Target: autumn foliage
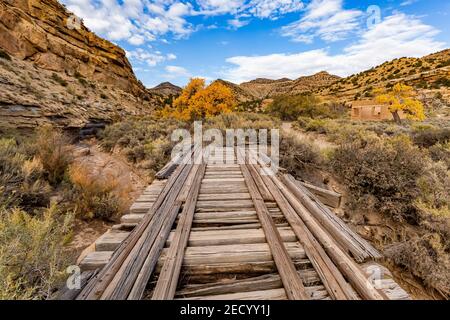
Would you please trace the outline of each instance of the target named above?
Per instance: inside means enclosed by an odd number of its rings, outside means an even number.
[[[395,121],[399,123],[401,122],[399,112],[403,112],[409,119],[421,121],[425,119],[424,108],[422,103],[414,98],[413,91],[412,87],[405,85],[401,83],[397,83],[390,91],[378,91],[377,93],[379,94],[376,99],[380,103],[389,104],[389,111],[393,114]]]
[[[227,87],[217,82],[214,82],[208,86],[206,86],[204,79],[197,78],[193,78],[187,86],[183,90],[182,94],[173,102],[173,106],[167,108],[162,111],[163,116],[177,118],[175,119],[186,121],[199,120],[209,118],[220,114],[229,113],[234,110],[236,103],[233,92]]]

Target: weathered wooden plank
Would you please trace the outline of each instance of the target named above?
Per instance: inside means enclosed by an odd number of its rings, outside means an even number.
[[[203,201],[220,200],[220,201],[225,200],[247,200],[251,199],[250,194],[248,193],[230,193],[226,194],[200,194],[198,199],[199,201]]]
[[[240,185],[238,186],[225,187],[223,186],[202,186],[200,192],[202,194],[219,194],[238,193],[244,193],[249,191],[245,185]]]
[[[138,223],[144,218],[145,214],[129,214],[121,217],[121,223],[124,224],[134,224]]]
[[[102,268],[109,262],[114,252],[110,251],[103,251],[101,252],[92,252],[86,255],[86,256],[82,261],[79,266],[82,271],[101,269]]]
[[[194,215],[200,187],[206,169],[206,165],[202,164],[198,168],[186,197],[187,201],[185,205],[179,222],[171,243],[169,251],[167,255],[165,263],[159,276],[158,280],[152,299],[155,300],[165,300],[174,298],[181,269],[185,250],[188,244]],[[140,298],[144,290],[142,290],[141,294],[135,296],[136,298]]]
[[[136,202],[131,206],[130,211],[130,213],[133,214],[144,214],[148,212],[152,207],[154,203],[155,202]]]
[[[266,238],[262,229],[242,229],[240,230],[225,230],[203,231],[191,231],[189,238],[189,247],[211,246],[226,245],[243,244],[264,243],[266,242]],[[280,234],[284,242],[294,242],[298,240],[291,228],[278,228]],[[170,246],[174,237],[173,231],[169,237],[166,245]]]
[[[185,164],[181,164],[167,182],[164,188],[151,210],[151,214],[146,215],[140,224],[115,252],[110,261],[86,286],[76,299],[98,299],[102,297],[112,282],[114,287],[119,282],[118,286],[122,296],[128,294],[127,290],[122,290],[122,284],[125,278],[132,284],[133,279],[129,275],[128,270],[122,270],[123,264],[131,259],[135,261],[136,258],[143,257],[144,260],[147,255],[145,252],[150,252],[148,247],[143,248],[135,245],[141,242],[141,239],[151,238],[144,242],[149,246],[153,245],[152,237],[157,236],[161,226],[167,219],[166,214],[168,205],[171,209],[174,200],[170,196],[174,194],[178,196],[179,191],[191,168]],[[141,260],[135,263],[124,266],[128,269],[139,270],[142,265]],[[145,231],[150,224],[150,231],[154,230],[155,233]],[[144,251],[144,255],[141,255],[142,251]],[[144,234],[149,237],[143,237]],[[106,298],[111,297],[109,294]]]
[[[300,182],[301,184],[311,192],[324,204],[332,208],[339,208],[341,203],[342,195],[331,190],[324,189],[306,182]]]
[[[129,236],[129,232],[116,232],[108,231],[95,241],[95,250],[98,251],[112,251],[116,250],[125,239]]]
[[[240,280],[227,280],[219,282],[200,284],[193,284],[185,286],[179,291],[177,293],[178,298],[188,298],[204,296],[227,294],[242,292],[249,292],[254,291],[275,289],[284,288],[280,276],[277,274],[269,274],[261,276],[248,278]],[[312,284],[320,282],[320,279],[314,269],[307,269],[298,271],[300,277],[304,283]]]
[[[322,281],[331,297],[338,300],[352,299],[356,299],[357,297],[351,289],[337,268],[320,245],[308,230],[303,222],[285,198],[281,192],[272,181],[269,176],[265,175],[262,178],[273,195],[295,233],[304,247],[306,253],[315,269],[316,269]]]
[[[266,205],[249,170],[248,170],[247,165],[241,165],[241,168],[251,195],[260,221],[267,239],[270,249],[272,253],[284,286],[287,295],[289,299],[302,300],[308,299],[304,286],[296,271],[295,267],[291,258],[288,253],[279,233],[269,213]]]
[[[341,246],[350,252],[357,260],[361,262],[368,258],[378,259],[382,256],[376,249],[360,236],[353,231],[340,219],[333,213],[319,202],[316,198],[313,197],[300,185],[296,181],[291,175],[285,175],[281,177],[281,179],[289,190],[309,211]]]
[[[323,228],[312,216],[311,214],[301,203],[277,177],[273,175],[271,175],[272,180],[277,186],[297,213],[302,219],[310,232],[320,241],[322,245],[336,265],[361,296],[366,299],[373,300],[383,300],[387,298],[383,293],[376,290],[355,262],[341,249],[339,245]]]
[[[266,243],[259,243],[255,244],[224,245],[216,246],[194,247],[187,247],[182,265],[187,266],[209,264],[232,263],[265,262],[272,261],[273,257],[268,244]],[[299,243],[288,242],[285,245],[287,252],[292,259],[303,259],[306,257],[303,249]],[[159,264],[165,261],[168,249],[164,249],[161,255]]]
[[[249,276],[254,276],[277,272],[277,268],[273,260],[268,261],[253,261],[230,263],[212,263],[197,265],[198,264],[190,265],[183,264],[183,274],[188,277],[190,282],[195,280],[197,277],[203,278],[206,276],[216,277],[221,275],[238,274]],[[304,269],[312,267],[309,259],[304,258],[302,259],[292,259],[297,269]],[[158,273],[162,266],[159,262],[155,273]]]

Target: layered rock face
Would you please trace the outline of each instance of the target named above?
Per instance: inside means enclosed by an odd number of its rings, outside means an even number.
[[[97,36],[85,27],[56,0],[0,0],[0,47],[9,54],[20,59],[33,62],[40,68],[57,72],[64,72],[70,75],[78,74],[88,79],[116,86],[121,89],[136,95],[145,93],[145,87],[137,80],[123,50],[117,46]]]
[[[97,36],[81,24],[57,0],[0,0],[0,131],[12,129],[31,129],[46,123],[51,123],[63,128],[77,130],[81,128],[100,126],[126,116],[135,115],[147,115],[162,104],[163,97],[147,90],[135,76],[123,49]]]

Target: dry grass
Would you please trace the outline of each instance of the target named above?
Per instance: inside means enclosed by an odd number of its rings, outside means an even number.
[[[63,215],[53,206],[37,216],[31,216],[19,209],[13,209],[9,210],[0,208],[0,299],[46,299],[50,297],[55,287],[59,285],[63,278],[65,268],[68,264],[68,258],[64,251],[65,246],[70,238],[70,227],[73,215],[67,214]]]
[[[51,126],[44,126],[37,131],[37,135],[35,143],[36,153],[40,159],[47,176],[50,183],[55,185],[62,181],[65,173],[72,160],[73,147],[70,143],[70,139],[59,130]]]
[[[85,164],[72,164],[69,170],[69,179],[74,188],[70,194],[70,201],[77,215],[83,219],[90,219],[97,218],[107,220],[112,220],[118,217],[125,209],[126,204],[123,200],[123,195],[117,193],[118,187],[118,180],[111,176],[103,176],[91,172]]]

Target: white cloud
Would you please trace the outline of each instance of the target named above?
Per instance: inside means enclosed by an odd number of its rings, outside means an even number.
[[[360,24],[359,19],[363,13],[358,10],[344,10],[342,0],[313,0],[306,8],[306,14],[300,20],[282,28],[282,35],[290,38],[294,41],[299,42],[311,43],[317,37],[330,42],[343,39],[356,30]]]
[[[299,11],[304,8],[303,2],[298,0],[252,0],[249,4],[249,12],[255,16],[261,18],[276,18],[280,15]]]
[[[238,29],[245,26],[249,24],[249,21],[247,20],[241,20],[237,18],[235,19],[228,20],[228,22],[229,26],[233,29]]]
[[[244,0],[196,0],[200,8],[199,14],[204,15],[212,15],[231,14],[235,14],[239,12],[244,5],[246,1]]]
[[[206,15],[216,15],[231,14],[236,16],[235,19],[242,17],[248,17],[253,16],[259,18],[269,18],[274,19],[283,14],[300,11],[304,6],[303,1],[299,0],[196,0],[200,8],[197,14]]]
[[[345,48],[342,53],[333,55],[326,49],[321,49],[291,54],[280,53],[263,56],[239,56],[230,58],[226,61],[234,66],[224,71],[222,76],[226,79],[238,83],[260,77],[279,79],[283,77],[295,78],[316,73],[324,70],[340,76],[345,76],[362,71],[392,59],[405,56],[418,57],[444,49],[445,44],[435,40],[434,37],[439,31],[431,26],[425,24],[416,17],[399,13],[388,17],[373,28],[363,34],[357,42]]]
[[[304,6],[302,0],[60,0],[73,12],[84,20],[86,26],[96,33],[113,41],[128,41],[131,45],[138,46],[171,33],[175,39],[186,38],[195,31],[202,29],[202,25],[194,25],[187,20],[195,16],[232,15],[228,22],[232,28],[237,29],[249,23],[252,17],[276,19],[282,15],[292,12],[300,11]],[[214,24],[205,28],[213,28],[218,27]]]
[[[133,61],[137,63],[144,63],[148,65],[146,66],[153,67],[163,62],[175,60],[177,56],[171,53],[166,55],[159,51],[148,51],[141,48],[137,48],[136,50],[132,51],[127,51],[127,57]]]
[[[171,53],[167,55],[167,60],[176,60],[177,58],[177,56],[175,54]]]
[[[125,40],[134,45],[140,45],[148,41],[153,41],[159,36],[171,33],[177,38],[185,37],[191,34],[194,30],[191,24],[185,18],[191,15],[192,5],[173,0],[128,0],[124,1],[112,0],[61,0],[69,9],[84,20],[85,25],[93,31],[113,41]]]
[[[417,0],[407,0],[403,1],[400,5],[401,6],[408,6],[413,4],[419,1]]]
[[[145,42],[145,38],[141,35],[134,35],[127,41],[131,44],[137,46],[141,45]]]
[[[182,77],[189,77],[190,75],[190,74],[186,68],[179,66],[174,66],[170,65],[165,67],[165,71],[168,73],[164,76],[167,78],[172,79]]]

